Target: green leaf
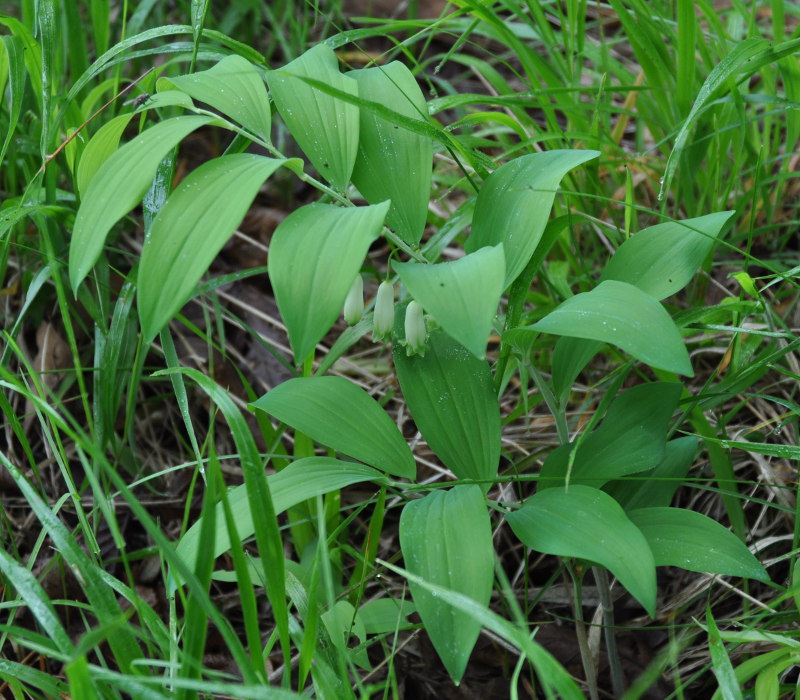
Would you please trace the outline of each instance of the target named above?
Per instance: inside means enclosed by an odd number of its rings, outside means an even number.
[[[486,606],[478,603],[470,597],[435,584],[410,572],[383,560],[377,560],[381,565],[392,571],[405,577],[408,581],[429,592],[436,597],[461,611],[523,652],[534,668],[547,694],[547,698],[555,697],[553,691],[566,700],[585,700],[585,696],[569,674],[548,651],[532,639],[530,631],[523,625],[516,625],[499,616]]]
[[[131,112],[117,116],[102,126],[92,137],[86,145],[80,157],[76,174],[76,185],[79,193],[85,193],[92,178],[100,167],[118,148],[120,139],[133,115]]]
[[[394,263],[394,267],[411,294],[437,321],[448,334],[464,346],[479,359],[484,358],[488,338],[504,286],[504,258],[501,245],[490,248],[484,248],[452,262],[430,265],[414,263]]]
[[[188,300],[197,283],[246,214],[261,185],[279,166],[292,163],[253,154],[234,154],[220,157],[205,163],[190,173],[170,196],[153,221],[143,247],[138,277],[138,298],[143,336],[147,345]]]
[[[681,385],[677,383],[655,382],[636,386],[618,395],[611,406],[600,427],[586,437],[577,448],[569,478],[569,484],[585,483],[599,488],[605,481],[627,474],[637,473],[656,466],[663,458],[669,421],[677,407],[681,392]],[[540,489],[552,486],[563,486],[567,473],[570,452],[576,447],[572,444],[566,444],[558,448],[549,455],[540,473]]]
[[[382,634],[400,629],[406,629],[413,627],[413,623],[407,621],[407,617],[417,610],[411,601],[388,597],[365,602],[358,610],[358,615],[367,634]]]
[[[237,122],[255,135],[268,142],[271,140],[271,112],[266,87],[258,71],[249,61],[237,55],[231,55],[222,59],[210,69],[181,76],[158,79],[157,88],[159,92],[175,87],[187,94],[197,101],[205,103]]]
[[[600,280],[616,280],[629,283],[659,300],[674,294],[688,284],[715,244],[716,238],[724,225],[735,212],[731,211],[711,214],[698,218],[659,224],[643,230],[623,243],[605,267]]]
[[[459,486],[447,491],[438,490],[405,505],[400,520],[400,543],[407,570],[428,582],[469,597],[484,607],[488,605],[493,585],[494,555],[491,524],[482,491],[476,486]],[[424,588],[410,581],[412,597],[434,647],[454,682],[460,682],[481,628],[481,623],[462,611],[449,605]]]
[[[565,404],[576,378],[598,351],[603,347],[603,343],[586,339],[563,336],[557,340],[552,353],[552,378],[554,391],[561,406]]]
[[[739,538],[719,523],[700,513],[685,509],[665,507],[635,509],[628,512],[628,517],[642,532],[650,545],[656,566],[674,566],[697,572],[757,579],[763,581],[769,581],[768,573]]]
[[[0,572],[8,583],[12,585],[24,602],[28,610],[36,619],[41,628],[55,644],[59,651],[67,657],[74,652],[74,647],[69,635],[64,628],[59,617],[54,608],[51,600],[34,575],[25,567],[20,564],[4,549],[0,547]]]
[[[294,378],[280,384],[251,405],[266,412],[321,444],[386,472],[414,480],[416,472],[414,458],[405,440],[387,413],[370,395],[353,383],[340,376]]]
[[[442,331],[433,330],[429,338],[429,346],[424,357],[407,355],[399,344],[395,344],[393,356],[398,380],[410,412],[418,428],[431,448],[448,468],[459,478],[491,479],[497,475],[501,444],[501,428],[499,404],[494,390],[491,371],[486,361],[478,359]]]
[[[765,65],[775,62],[800,50],[800,39],[796,38],[777,44],[760,37],[751,37],[735,45],[713,69],[698,92],[691,110],[675,139],[675,144],[668,158],[658,197],[660,201],[669,189],[679,162],[689,143],[689,137],[693,126],[712,100],[718,95],[722,87],[735,85],[730,80],[736,76],[738,81],[747,79]]]
[[[301,77],[314,78],[352,95],[358,95],[358,85],[355,80],[339,73],[337,57],[331,48],[323,44],[318,44],[282,68],[269,73],[267,79],[273,100],[288,129],[310,161],[321,175],[340,191],[344,191],[349,183],[356,157],[359,138],[359,111],[357,107],[322,92],[304,82]]]
[[[607,568],[643,606],[651,616],[655,613],[656,590],[655,562],[646,539],[613,498],[597,489],[580,485],[572,485],[567,489],[562,487],[543,490],[528,499],[519,510],[509,513],[506,518],[517,537],[529,548],[548,554],[585,559],[597,563]]]
[[[565,301],[543,319],[527,328],[532,330],[566,336],[595,340],[615,345],[639,360],[657,369],[693,376],[688,354],[679,331],[663,306],[650,295],[627,283],[614,280],[602,281],[593,291],[578,294]]]
[[[386,483],[386,476],[369,467],[325,457],[309,457],[295,461],[283,470],[267,477],[275,513],[279,514],[291,507],[316,496],[340,489],[352,484],[367,481]],[[221,504],[218,504],[216,517],[217,527],[214,543],[200,541],[202,518],[193,524],[177,545],[177,553],[188,566],[193,567],[199,546],[211,547],[215,557],[229,550],[231,546]],[[253,514],[251,510],[245,484],[231,489],[228,494],[230,508],[234,514],[237,531],[242,540],[254,534]]]
[[[473,252],[487,246],[503,244],[506,259],[504,289],[524,270],[539,243],[546,225],[559,183],[569,170],[600,155],[597,151],[554,150],[519,157],[503,165],[490,175],[483,184],[478,194],[472,226],[472,232],[465,246],[467,252]]]
[[[668,507],[675,493],[685,477],[697,454],[699,440],[691,435],[667,442],[663,458],[654,469],[635,474],[630,477],[610,482],[604,485],[603,489],[618,501],[626,511],[646,507]]]
[[[295,359],[298,363],[304,361],[340,315],[345,299],[355,277],[359,273],[370,244],[379,236],[389,202],[373,206],[344,208],[327,204],[311,204],[294,211],[277,228],[272,238],[268,263],[268,269],[276,300],[287,328]]]
[[[714,673],[717,678],[722,695],[725,700],[745,700],[729,656],[723,642],[712,614],[709,601],[706,610],[706,617],[708,624],[708,644]]]
[[[386,222],[407,243],[414,245],[419,244],[425,225],[431,188],[433,147],[430,139],[407,130],[366,110],[360,110],[360,131],[358,151],[352,176],[352,181],[367,201],[374,204],[389,199],[391,203]],[[384,66],[354,71],[348,74],[358,82],[358,92],[405,116],[424,121],[427,117],[427,106],[423,95],[412,73],[404,64],[394,61]]]
[[[8,121],[5,121],[6,133],[0,153],[0,163],[4,162],[6,153],[16,129],[21,114],[25,90],[25,61],[27,60],[26,47],[22,39],[14,35],[4,35],[2,41],[8,64],[8,93],[10,101]],[[42,76],[30,76],[32,84],[35,88],[37,77],[40,81]],[[5,84],[2,91],[5,93]]]
[[[183,116],[164,121],[150,128],[123,146],[108,158],[99,168],[92,179],[85,193],[76,217],[69,253],[69,273],[72,289],[76,294],[78,287],[100,256],[108,233],[113,225],[136,206],[147,190],[161,161],[175,145],[191,132],[212,121],[213,117],[197,116]]]

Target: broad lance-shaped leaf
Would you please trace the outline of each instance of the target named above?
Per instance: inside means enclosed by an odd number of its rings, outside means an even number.
[[[628,511],[628,517],[642,531],[650,546],[657,566],[674,566],[697,572],[757,579],[763,581],[770,581],[767,572],[741,540],[719,523],[700,513],[685,509],[664,507],[654,507]]]
[[[615,345],[639,360],[655,368],[690,376],[694,376],[688,354],[679,331],[663,306],[653,297],[630,284],[608,279],[591,291],[578,294],[568,299],[541,320],[527,328],[532,330],[560,335],[601,341]]]
[[[440,264],[394,263],[394,267],[408,290],[436,320],[447,333],[480,359],[484,358],[488,338],[504,286],[504,276],[505,266],[502,245],[489,248],[484,248],[454,261]]]
[[[669,441],[665,447],[663,459],[655,468],[607,483],[603,486],[603,490],[615,498],[626,511],[644,507],[668,507],[675,493],[685,478],[697,454],[698,448],[698,439],[693,436],[686,436]]]
[[[262,78],[256,69],[249,61],[238,55],[231,55],[222,59],[210,69],[176,77],[162,78],[157,83],[158,91],[168,90],[173,86],[184,92],[196,100],[207,104],[237,122],[257,136],[267,141],[271,140],[271,112],[266,87]]]
[[[480,360],[443,332],[435,329],[430,335],[425,356],[408,356],[398,342],[394,347],[394,360],[397,377],[410,412],[418,428],[431,448],[447,467],[459,478],[491,479],[497,475],[501,445],[501,425],[499,404],[494,390],[491,371],[485,360]]]
[[[682,386],[678,383],[654,382],[636,386],[622,393],[614,399],[600,427],[585,438],[575,454],[569,476],[569,485],[583,483],[598,487],[611,479],[656,467],[663,458],[669,421],[677,408]],[[540,490],[552,486],[564,486],[569,466],[569,456],[575,445],[565,444],[553,451],[546,460],[540,474]]]
[[[268,260],[268,271],[277,303],[286,326],[296,362],[302,363],[338,318],[354,278],[359,272],[370,245],[380,233],[389,202],[372,206],[344,208],[328,204],[310,204],[294,211],[277,228],[272,238]]]
[[[368,202],[375,203],[390,200],[391,204],[387,217],[387,224],[405,241],[414,245],[419,244],[425,225],[431,188],[433,147],[431,139],[403,128],[366,110],[360,110],[360,130],[358,152],[351,180]],[[402,63],[395,61],[383,66],[354,71],[348,74],[358,82],[359,93],[404,116],[424,121],[428,114],[425,99],[411,71]]]
[[[310,498],[343,488],[349,485],[366,481],[385,483],[386,477],[370,467],[326,457],[308,457],[296,461],[281,471],[267,477],[275,513],[278,514]],[[217,504],[216,517],[217,528],[214,543],[200,541],[202,518],[193,524],[177,545],[177,553],[190,567],[194,566],[199,547],[211,547],[214,558],[227,551],[231,545],[221,504]],[[253,515],[250,508],[246,486],[242,484],[229,490],[228,498],[235,520],[237,533],[242,538],[249,538],[254,532]]]
[[[79,193],[85,193],[91,180],[98,169],[102,164],[118,147],[120,139],[129,122],[133,116],[133,111],[115,117],[101,127],[92,137],[84,148],[79,160],[75,176],[76,185]]]
[[[235,154],[220,157],[205,163],[189,174],[171,195],[156,216],[144,244],[138,276],[138,297],[143,336],[147,345],[187,301],[199,280],[244,217],[261,185],[282,164],[302,168],[302,163],[298,158],[291,161],[273,159],[254,154]]]
[[[662,223],[643,230],[623,243],[605,267],[600,280],[616,280],[629,283],[659,300],[674,294],[688,284],[714,246],[718,235],[724,225],[735,212],[725,211],[687,220]]]
[[[98,168],[84,195],[76,217],[69,252],[69,274],[71,287],[75,293],[78,287],[100,256],[108,233],[115,223],[134,208],[144,195],[151,183],[159,164],[175,145],[191,132],[212,121],[214,117],[198,116],[183,116],[164,121],[148,129],[115,152]]]
[[[487,606],[491,596],[494,566],[494,551],[490,520],[482,491],[476,486],[466,485],[447,490],[437,490],[407,504],[401,514],[399,532],[401,548],[407,569],[427,582],[467,596],[483,606]],[[481,622],[447,603],[416,583],[410,582],[412,597],[431,641],[454,682],[460,682],[481,628]]]
[[[525,268],[540,241],[546,225],[559,183],[570,170],[599,155],[598,151],[555,150],[519,157],[503,165],[490,175],[483,184],[478,194],[472,226],[472,232],[465,246],[466,252],[473,252],[487,246],[503,244],[506,262],[504,288],[508,286]]]
[[[655,562],[647,540],[614,499],[597,489],[580,485],[572,485],[567,489],[562,487],[542,490],[528,499],[519,510],[509,513],[506,518],[516,536],[531,549],[548,554],[584,559],[602,565],[618,578],[620,582],[643,606],[651,616],[655,613],[656,590]]]
[[[398,428],[385,411],[371,396],[353,383],[340,376],[296,378],[283,382],[252,404],[321,444],[389,473],[411,479],[415,477],[416,470],[413,456]]]
[[[358,85],[356,81],[340,73],[336,56],[332,48],[324,44],[318,44],[282,68],[269,72],[267,79],[272,97],[277,109],[293,137],[319,173],[341,192],[345,190],[350,180],[354,165],[359,141],[359,111],[357,107],[329,95],[307,84],[299,76],[315,79],[354,96],[358,96]]]

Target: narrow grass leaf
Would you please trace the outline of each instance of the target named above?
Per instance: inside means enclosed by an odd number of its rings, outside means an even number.
[[[775,62],[800,50],[800,39],[796,38],[776,45],[761,37],[751,37],[737,44],[733,48],[712,70],[694,99],[694,103],[675,140],[675,144],[668,158],[658,197],[660,201],[669,189],[680,159],[687,148],[692,127],[712,99],[718,96],[720,90],[734,77],[744,81],[770,62]]]
[[[85,193],[92,178],[103,163],[118,149],[120,140],[133,115],[132,111],[131,113],[122,114],[112,119],[101,127],[92,137],[83,149],[79,160],[75,178],[77,190],[81,193]]]
[[[617,346],[637,359],[655,368],[690,376],[694,375],[687,352],[679,331],[663,306],[650,295],[627,283],[614,280],[602,281],[593,291],[578,294],[567,300],[537,323],[526,328],[532,330],[571,337],[584,338],[604,342]]]
[[[43,693],[44,697],[57,698],[69,696],[69,689],[66,683],[49,672],[43,672],[27,664],[19,663],[5,659],[0,659],[0,679],[12,684],[22,683]]]
[[[8,93],[10,101],[8,121],[5,126],[7,130],[0,153],[0,164],[4,161],[6,152],[16,129],[22,109],[25,87],[25,47],[19,37],[12,35],[2,36],[3,47],[7,56],[8,78]]]
[[[729,656],[723,642],[711,611],[710,602],[706,609],[706,617],[708,628],[708,643],[714,675],[716,676],[722,696],[726,700],[743,700],[744,697]]]
[[[34,616],[42,629],[55,644],[60,652],[67,656],[72,655],[74,647],[55,610],[50,599],[38,581],[26,567],[22,566],[10,555],[4,549],[0,548],[0,571],[8,583],[10,583],[24,601],[28,609]]]
[[[244,486],[252,516],[252,523],[257,545],[262,558],[267,594],[271,604],[285,661],[289,662],[289,627],[285,588],[283,545],[276,513],[263,463],[248,424],[226,391],[211,378],[192,368],[182,368],[181,371],[195,381],[219,408],[228,423],[239,453],[245,481]],[[216,531],[227,530],[222,518],[215,512],[215,521],[220,523]],[[170,374],[172,369],[155,373],[159,375]]]
[[[224,58],[210,69],[185,75],[158,79],[157,91],[167,90],[174,86],[196,100],[206,104],[237,122],[256,136],[267,142],[271,141],[271,112],[266,87],[260,74],[250,61],[237,55],[232,55]]]
[[[345,299],[355,277],[359,272],[370,245],[379,235],[390,203],[386,202],[375,206],[345,208],[321,203],[307,205],[291,213],[277,228],[272,238],[268,263],[269,275],[277,303],[286,326],[296,363],[304,361],[340,315]]]
[[[597,489],[580,485],[572,485],[568,488],[561,487],[543,490],[528,499],[519,510],[509,513],[506,518],[517,537],[531,549],[548,554],[585,559],[606,567],[641,604],[652,617],[655,613],[656,589],[655,562],[647,540],[614,499]]]
[[[99,568],[83,551],[72,534],[39,495],[13,463],[0,452],[0,460],[16,483],[27,502],[52,539],[57,550],[77,577],[89,603],[102,626],[111,626],[124,617],[115,596],[102,579]],[[133,668],[132,662],[143,655],[130,628],[124,626],[108,640],[116,662],[123,671],[128,672]]]
[[[360,482],[371,481],[381,484],[387,481],[384,475],[370,467],[325,457],[308,457],[296,461],[281,471],[267,477],[275,511],[278,515],[291,507],[314,497]],[[199,546],[212,548],[215,557],[229,550],[230,544],[227,528],[218,526],[214,542],[205,542],[200,539],[201,520],[190,527],[177,546],[177,553],[182,560],[188,563],[194,562]],[[228,493],[228,502],[233,513],[238,534],[243,538],[249,538],[254,532],[254,518],[245,485],[231,488]],[[217,521],[221,522],[224,515],[218,511]]]
[[[711,214],[697,218],[659,224],[645,229],[623,243],[603,269],[601,280],[616,280],[630,284],[660,300],[674,294],[688,284],[711,251],[722,228],[735,212],[730,211]]]
[[[373,204],[390,199],[391,203],[386,223],[407,243],[414,245],[419,244],[425,225],[431,188],[433,147],[430,139],[408,130],[365,110],[360,110],[360,130],[358,151],[352,176],[352,181],[367,201]],[[412,73],[404,64],[395,61],[383,66],[350,72],[348,75],[357,81],[359,94],[366,95],[405,116],[422,121],[427,118],[427,109],[424,97]]]
[[[85,655],[82,654],[66,664],[65,671],[69,686],[71,697],[83,700],[96,700],[100,697],[96,691],[96,685],[91,676],[88,661]]]
[[[480,249],[457,260],[433,265],[413,263],[394,263],[395,268],[404,284],[412,295],[437,321],[446,332],[479,359],[485,358],[486,346],[504,287],[505,265],[502,245]]]
[[[282,68],[269,73],[267,80],[274,103],[290,132],[318,172],[339,191],[344,191],[350,180],[356,157],[359,138],[359,108],[319,91],[303,81],[301,77],[313,77],[352,95],[358,95],[358,85],[355,80],[339,73],[337,57],[331,48],[323,44],[318,44]]]
[[[490,368],[485,360],[480,360],[443,332],[436,330],[430,333],[428,348],[424,356],[408,356],[398,343],[394,348],[394,360],[396,372],[403,394],[416,425],[431,448],[447,467],[459,478],[491,479],[496,476],[499,463],[501,444],[500,410]]]
[[[235,154],[220,157],[205,163],[190,173],[170,196],[155,216],[144,244],[138,274],[138,300],[144,343],[148,344],[189,299],[197,283],[244,217],[261,185],[282,165],[300,165],[298,160],[291,161],[269,158],[254,154]]]
[[[600,155],[597,151],[555,150],[519,157],[503,165],[490,175],[480,188],[476,203],[471,234],[464,247],[468,253],[502,242],[506,259],[504,289],[525,269],[542,237],[559,184],[568,171]]]
[[[700,513],[682,508],[654,507],[628,511],[628,517],[642,532],[650,545],[656,566],[674,566],[697,572],[756,579],[769,582],[769,576],[764,568],[739,538],[719,523]]]
[[[184,116],[167,120],[150,128],[112,154],[98,169],[88,186],[76,216],[69,254],[69,275],[73,292],[77,293],[77,288],[100,256],[107,236],[111,228],[119,219],[132,210],[145,194],[162,159],[189,133],[212,121],[213,117],[197,116]]]
[[[22,44],[23,59],[31,84],[34,98],[41,110],[43,89],[42,80],[42,49],[27,26],[14,17],[6,16],[0,16],[0,24],[6,26],[10,31],[12,36],[17,38]]]
[[[600,426],[580,442],[570,468],[569,463],[570,454],[576,447],[572,444],[563,445],[549,455],[540,472],[540,488],[570,484],[579,483],[600,487],[607,480],[653,468],[663,459],[669,422],[677,408],[682,386],[678,383],[654,382],[639,385],[625,391],[615,398]]]
[[[549,652],[530,638],[528,631],[517,627],[495,613],[485,605],[480,604],[470,597],[459,592],[447,589],[409,571],[385,561],[377,560],[381,565],[402,576],[420,588],[425,589],[433,596],[460,610],[523,652],[537,673],[547,698],[561,697],[565,700],[585,700],[585,696],[568,673]]]
[[[493,585],[494,553],[491,525],[483,493],[478,486],[458,486],[448,490],[437,490],[404,506],[400,521],[400,544],[407,569],[428,582],[465,595],[484,607],[488,605]],[[459,684],[481,628],[481,623],[468,614],[451,606],[424,588],[410,581],[412,597],[433,645],[454,682]]]
[[[416,472],[414,458],[405,440],[395,424],[378,402],[354,383],[340,376],[296,378],[283,382],[252,404],[254,408],[262,410],[321,444],[388,473],[410,479],[414,479]]]

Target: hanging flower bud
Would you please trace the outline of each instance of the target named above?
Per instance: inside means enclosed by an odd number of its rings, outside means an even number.
[[[406,352],[408,356],[416,354],[424,356],[426,349],[427,334],[425,320],[423,314],[423,307],[415,300],[409,303],[406,310],[405,319],[405,338]]]
[[[383,281],[378,289],[374,310],[373,329],[373,341],[378,341],[390,339],[394,324],[394,287],[389,281]]]
[[[361,319],[364,311],[363,288],[363,277],[358,273],[345,300],[343,313],[344,319],[348,325],[356,325]]]

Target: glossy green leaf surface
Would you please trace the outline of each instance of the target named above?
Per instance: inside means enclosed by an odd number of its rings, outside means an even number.
[[[653,297],[630,284],[613,280],[607,280],[588,292],[578,294],[565,301],[552,312],[528,328],[541,332],[600,341],[615,345],[635,358],[655,368],[689,376],[693,376],[690,360],[680,333],[664,307]]]
[[[674,294],[688,284],[716,243],[716,239],[723,226],[735,212],[730,211],[715,213],[693,219],[659,224],[643,230],[624,242],[604,268],[600,281],[615,280],[631,284],[659,300]]]
[[[272,238],[268,261],[268,271],[277,303],[287,329],[295,359],[298,363],[303,361],[332,326],[340,314],[348,292],[355,277],[359,272],[370,245],[380,234],[389,202],[373,206],[344,208],[327,204],[310,204],[294,211],[277,228]]]
[[[158,91],[167,90],[174,86],[196,100],[205,103],[238,123],[265,141],[270,141],[271,119],[270,105],[265,84],[261,76],[253,65],[243,57],[236,55],[231,55],[222,59],[210,69],[176,77],[162,78],[158,81],[157,87]]]
[[[214,120],[210,116],[183,116],[164,121],[146,130],[108,157],[97,170],[84,195],[76,217],[69,252],[69,271],[70,283],[74,292],[99,258],[110,229],[118,220],[133,209],[145,194],[162,159],[189,133]]]
[[[415,477],[416,471],[414,458],[405,440],[392,420],[376,400],[355,384],[341,377],[326,376],[296,378],[283,382],[252,404],[256,408],[264,411],[321,444],[386,472],[410,479]]]
[[[506,518],[514,533],[526,546],[543,553],[589,560],[607,568],[643,606],[652,617],[655,611],[656,589],[655,562],[647,540],[614,499],[597,489],[580,485],[571,485],[568,490],[562,487],[540,491],[526,501],[520,509],[508,514]]]
[[[697,454],[698,448],[698,439],[692,436],[686,436],[668,442],[665,447],[663,459],[654,469],[632,475],[628,478],[621,479],[605,484],[603,489],[618,501],[626,511],[646,507],[668,507],[675,493],[685,477]]]
[[[398,379],[410,412],[418,428],[429,445],[446,466],[459,478],[490,479],[496,476],[500,457],[501,437],[500,411],[490,369],[486,361],[478,359],[442,331],[435,330],[429,335],[429,345],[424,357],[416,356],[408,357],[402,347],[395,343],[393,356]]]
[[[600,426],[582,441],[574,458],[569,478],[569,484],[582,483],[599,488],[605,481],[627,474],[634,474],[657,466],[663,458],[669,421],[677,408],[682,386],[676,383],[656,382],[636,386],[617,396]],[[572,444],[567,444],[556,449],[547,457],[540,474],[540,490],[551,486],[564,486]]]
[[[363,481],[385,482],[385,476],[370,467],[325,457],[308,457],[296,461],[281,471],[267,477],[272,500],[276,515],[297,504],[314,497]],[[217,504],[216,518],[217,528],[214,543],[201,542],[200,537],[202,518],[193,524],[177,545],[177,553],[189,565],[193,567],[199,546],[212,547],[215,557],[231,548],[221,504]],[[243,539],[251,536],[254,532],[253,519],[245,484],[231,489],[228,495],[229,502],[234,515],[238,534]]]
[[[482,491],[476,486],[458,486],[447,491],[438,490],[405,505],[400,520],[400,542],[406,568],[428,582],[465,595],[484,606],[488,605],[493,585],[494,557],[491,524]],[[460,681],[481,628],[481,623],[462,611],[448,604],[414,582],[410,582],[412,597],[432,643],[454,682]]]
[[[92,178],[104,161],[118,148],[120,139],[134,113],[125,113],[112,119],[101,127],[92,137],[84,148],[79,161],[76,173],[76,185],[80,193],[85,192]]]
[[[585,162],[599,156],[598,151],[554,150],[519,157],[503,165],[491,174],[482,185],[477,198],[472,227],[472,232],[465,246],[467,253],[486,247],[503,243],[506,261],[504,288],[508,286],[524,269],[534,252],[543,234],[559,184],[566,173]]]
[[[348,185],[356,159],[359,137],[359,108],[331,96],[309,85],[297,76],[313,78],[352,95],[358,95],[358,85],[355,80],[340,73],[336,56],[333,50],[325,44],[318,44],[282,68],[270,72],[267,79],[272,97],[277,109],[293,137],[319,173],[337,189],[343,191]]]
[[[485,357],[486,345],[504,285],[504,259],[502,247],[498,245],[491,248],[484,248],[455,261],[431,265],[414,263],[394,263],[394,267],[408,290],[437,321],[447,333],[481,360]]]
[[[150,342],[187,301],[199,280],[244,217],[263,182],[280,166],[291,162],[250,154],[235,154],[220,157],[205,163],[190,173],[169,197],[154,219],[143,247],[138,277],[138,301],[143,335],[146,343]],[[302,162],[295,160],[298,168]]]
[[[698,572],[758,579],[767,582],[769,577],[763,567],[739,538],[721,524],[698,512],[679,508],[655,507],[628,511],[628,517],[642,531],[652,550],[656,566],[675,566]]]
[[[375,204],[390,199],[391,205],[387,217],[387,224],[408,244],[418,244],[424,231],[431,188],[433,147],[431,139],[403,128],[366,110],[360,110],[360,130],[358,151],[351,179],[368,202]],[[349,72],[349,76],[357,81],[359,93],[407,117],[423,120],[427,117],[427,106],[423,95],[412,73],[402,62],[394,61],[388,65]]]

